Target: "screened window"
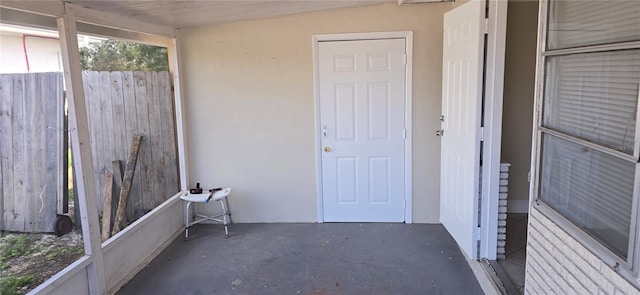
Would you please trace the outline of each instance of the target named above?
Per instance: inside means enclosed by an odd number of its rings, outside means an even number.
[[[640,50],[622,50],[618,51],[573,54],[548,57],[546,66],[547,72],[546,78],[543,126],[626,153],[632,154],[635,137],[636,121],[636,112],[638,100],[638,81],[640,81]]]
[[[634,252],[637,237],[634,232],[638,213],[633,211],[637,206],[639,191],[638,176],[640,152],[637,137],[638,123],[637,119],[640,90],[640,41],[640,15],[640,3],[636,1],[551,1],[548,8],[546,37],[547,47],[542,54],[544,65],[544,83],[542,95],[542,113],[538,123],[538,134],[539,162],[537,178],[537,199],[550,210],[551,214],[572,224],[580,230],[572,233],[585,236],[594,241],[593,246],[603,250],[614,260],[622,262],[628,270],[635,269]]]
[[[564,139],[547,134],[543,134],[542,141],[542,151],[541,184],[540,197],[571,221],[582,228],[618,255],[622,257],[627,257],[631,216],[635,163],[624,160]]]
[[[547,41],[549,50],[583,46],[625,42],[640,40],[640,5],[637,0],[595,1],[568,1],[554,1],[550,4]]]

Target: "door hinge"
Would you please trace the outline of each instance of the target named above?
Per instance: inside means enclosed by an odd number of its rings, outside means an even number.
[[[484,137],[485,129],[484,127],[480,127],[479,133],[480,141],[484,141],[485,135]]]
[[[488,34],[489,32],[489,18],[485,18],[484,21],[484,34]]]
[[[406,66],[407,64],[407,56],[405,53],[403,56],[403,65]]]
[[[481,229],[480,227],[476,227],[473,232],[473,238],[475,241],[479,241],[480,239],[480,229]]]
[[[406,129],[407,128],[403,129],[403,139],[406,139],[407,137],[407,130]]]

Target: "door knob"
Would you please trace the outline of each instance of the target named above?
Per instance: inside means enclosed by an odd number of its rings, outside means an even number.
[[[444,130],[442,129],[436,131],[436,136],[443,136],[444,134]]]
[[[326,152],[327,153],[331,151],[331,148],[329,147],[325,147],[323,148],[324,152]]]

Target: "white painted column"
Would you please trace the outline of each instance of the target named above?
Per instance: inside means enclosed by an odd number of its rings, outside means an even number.
[[[480,257],[495,260],[497,256],[498,214],[500,162],[502,126],[503,97],[504,59],[505,54],[507,11],[508,2],[504,0],[489,1],[489,11],[487,28],[488,34],[487,44],[485,92],[485,107],[484,144],[482,177],[481,230]]]
[[[179,48],[180,40],[180,32],[178,31],[175,38],[169,40],[167,45],[170,71],[173,77],[174,98],[175,110],[177,141],[179,166],[180,184],[180,189],[185,192],[189,186],[189,176],[187,147],[187,137],[183,113],[184,108],[183,93],[181,82],[180,52]]]
[[[93,168],[88,118],[82,79],[82,72],[77,37],[76,21],[73,8],[65,4],[65,14],[57,19],[57,24],[60,36],[65,81],[69,112],[69,126],[73,157],[73,167],[77,181],[78,204],[75,205],[80,209],[85,254],[89,256],[91,262],[87,268],[90,294],[105,294],[105,282],[99,223],[95,191],[95,183],[93,175]]]

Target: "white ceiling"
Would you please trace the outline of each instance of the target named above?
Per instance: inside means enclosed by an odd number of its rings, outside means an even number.
[[[194,27],[242,20],[267,18],[315,11],[389,3],[395,3],[397,0],[274,0],[270,1],[264,0],[260,1],[230,0],[183,0],[161,1],[140,0],[134,1],[104,0],[68,0],[66,1],[92,9],[130,17],[143,21],[175,28],[181,28]]]

